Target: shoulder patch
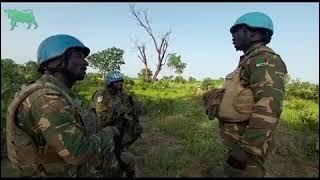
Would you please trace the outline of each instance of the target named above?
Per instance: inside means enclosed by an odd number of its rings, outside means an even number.
[[[267,66],[268,64],[268,60],[260,57],[261,58],[257,58],[256,61],[256,67],[258,67]]]
[[[100,94],[97,98],[97,102],[99,103],[102,102],[103,98],[102,94],[101,96]]]
[[[49,95],[54,95],[61,96],[62,94],[61,93],[57,91],[52,89],[48,89],[46,94]]]

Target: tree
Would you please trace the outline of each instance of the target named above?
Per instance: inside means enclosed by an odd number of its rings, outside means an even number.
[[[209,78],[205,78],[202,82],[201,87],[202,90],[208,90],[215,87],[215,84],[213,79]]]
[[[150,69],[146,69],[148,70],[146,71],[145,67],[144,69],[140,69],[142,70],[138,73],[138,78],[141,79],[142,79],[147,82],[149,82],[151,79],[152,75],[152,71]],[[147,76],[144,75],[147,74]]]
[[[144,65],[145,66],[144,70],[144,74],[141,75],[144,75],[144,79],[145,81],[149,81],[150,78],[151,80],[151,77],[149,77],[149,73],[150,72],[145,70],[148,69],[149,71],[147,58],[146,52],[146,48],[145,43],[140,42],[140,44],[137,40],[136,43],[135,41],[136,47],[139,51],[138,57]],[[139,77],[139,74],[138,75]],[[152,77],[152,74],[151,75]]]
[[[161,70],[163,66],[166,62],[167,56],[166,56],[169,43],[169,35],[171,34],[171,30],[165,33],[161,36],[160,37],[159,41],[156,40],[155,35],[150,25],[150,21],[151,21],[148,17],[147,11],[143,9],[143,18],[141,14],[142,10],[136,10],[134,5],[132,4],[130,5],[129,6],[129,11],[139,26],[141,26],[147,33],[151,38],[153,42],[157,55],[158,64],[157,64],[155,73],[154,73],[152,78],[152,82],[156,81],[157,77]],[[148,69],[148,65],[146,55],[146,47],[144,43],[140,43],[136,42],[136,46],[139,51],[140,55],[138,55],[139,59],[144,63],[145,67],[145,69]],[[144,75],[147,76],[147,74]]]
[[[169,54],[169,56],[167,65],[170,69],[171,68],[175,69],[175,73],[177,73],[180,78],[181,80],[182,78],[182,74],[184,70],[186,67],[186,63],[182,62],[181,59],[181,55],[177,55],[176,53],[172,54]]]
[[[194,77],[190,76],[188,80],[188,82],[193,83],[197,81]]]
[[[38,71],[38,63],[34,61],[28,61],[28,62],[21,66],[20,67],[21,71],[19,71],[22,75],[23,77],[24,75],[24,81],[27,83],[29,83],[38,79],[42,76],[41,75]]]
[[[163,76],[161,80],[166,81],[173,81],[173,78],[175,77],[171,76]]]
[[[176,76],[173,81],[176,82],[183,83],[183,84],[187,81],[181,76]]]
[[[17,64],[11,59],[1,59],[1,127],[5,127],[5,121],[7,109],[9,104],[14,96],[15,92],[19,89],[20,85],[24,83],[24,78],[19,71],[20,71],[19,64]]]
[[[104,50],[100,51],[99,51],[96,53],[94,53],[89,56],[88,57],[89,62],[91,67],[95,67],[93,68],[98,69],[102,76],[103,79],[105,75],[108,71],[115,70],[120,70],[120,66],[125,63],[123,59],[124,50],[114,47]]]
[[[20,66],[13,61],[15,60],[9,59],[1,59],[1,89],[14,84],[15,87],[19,86],[24,83],[24,78],[22,74],[22,73],[18,72],[20,71]]]
[[[286,74],[284,81],[285,88],[288,84],[289,84],[292,80],[291,76],[288,74]]]

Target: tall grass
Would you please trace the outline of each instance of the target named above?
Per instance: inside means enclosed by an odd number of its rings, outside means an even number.
[[[163,132],[172,136],[179,140],[185,147],[186,152],[195,157],[204,163],[210,163],[210,161],[219,161],[223,152],[223,145],[219,136],[219,130],[217,121],[209,121],[204,112],[202,105],[201,95],[195,93],[200,83],[190,83],[186,84],[170,82],[159,82],[147,85],[136,81],[134,86],[131,86],[130,91],[136,95],[143,104],[147,112],[146,116],[149,128],[158,128]],[[290,131],[308,136],[312,139],[305,149],[301,148],[305,157],[312,159],[319,159],[317,152],[317,142],[319,139],[318,130],[319,132],[319,103],[313,100],[299,99],[289,99],[284,101],[283,111],[281,117],[279,128],[285,131]],[[82,83],[77,89],[88,104],[94,92],[97,88],[95,83],[87,84]],[[159,158],[158,164],[163,157],[158,157]]]
[[[282,120],[285,121],[288,126],[293,129],[301,131],[309,131],[318,132],[319,130],[319,103],[317,103],[311,100],[297,99],[293,99],[291,100],[285,100],[284,102],[283,111],[281,117]]]

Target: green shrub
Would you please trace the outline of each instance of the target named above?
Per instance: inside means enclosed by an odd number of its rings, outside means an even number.
[[[314,84],[307,82],[303,82],[299,80],[293,80],[289,82],[288,82],[285,87],[285,95],[286,99],[298,98],[314,100],[319,101],[319,86],[318,84]]]
[[[319,131],[319,104],[311,100],[295,99],[293,100],[285,100],[284,103],[283,111],[281,116],[283,121],[290,127],[297,130],[306,131],[310,131],[310,130],[315,132]]]
[[[194,78],[194,77],[190,76],[188,80],[189,83],[193,83],[198,81]]]
[[[183,84],[187,82],[184,78],[180,76],[176,76],[173,81],[174,82],[179,83],[183,83]]]

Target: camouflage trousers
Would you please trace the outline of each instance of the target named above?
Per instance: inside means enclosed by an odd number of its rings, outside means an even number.
[[[15,176],[20,177],[76,177],[77,173],[77,167],[69,164],[69,165],[65,163],[62,161],[58,162],[53,162],[44,164],[36,163],[31,164],[22,166],[23,165],[16,164],[11,162],[11,167],[14,172],[15,172]]]
[[[116,157],[113,152],[108,152],[105,156],[98,160],[92,159],[78,167],[70,165],[66,165],[65,163],[53,163],[43,165],[47,169],[44,171],[39,168],[39,165],[35,164],[29,166],[23,167],[16,165],[12,163],[12,169],[14,169],[17,175],[21,177],[57,177],[55,176],[64,177],[135,177],[135,163],[133,155],[126,152],[122,152],[121,155],[122,163],[119,163]]]
[[[120,163],[113,152],[109,152],[109,153],[105,155],[105,157],[97,161],[93,162],[88,162],[84,165],[80,166],[78,170],[77,177],[134,177],[135,175],[135,163],[133,155],[127,152],[121,152],[121,158],[122,162]]]
[[[252,155],[249,154],[249,157],[246,169],[242,170],[236,169],[232,167],[228,164],[226,163],[227,159],[230,155],[231,151],[231,147],[236,143],[238,142],[248,124],[248,121],[240,122],[236,122],[236,123],[219,120],[219,122],[220,134],[223,140],[226,150],[224,167],[224,171],[226,175],[226,176],[233,177],[263,177],[265,174],[265,170],[264,163],[265,159]]]

